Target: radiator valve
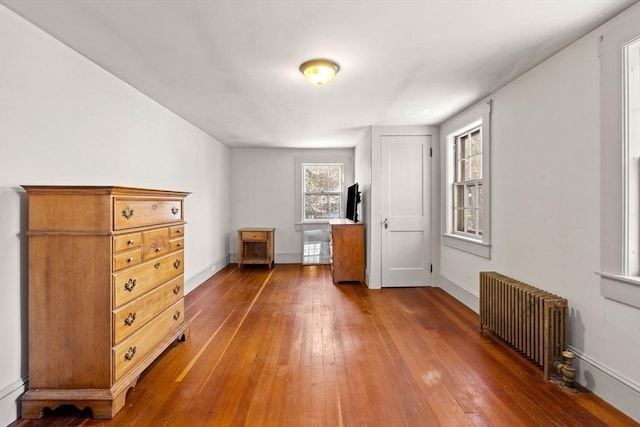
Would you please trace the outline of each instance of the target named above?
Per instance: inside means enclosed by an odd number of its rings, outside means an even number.
[[[573,353],[567,350],[562,352],[562,354],[564,361],[556,363],[556,369],[558,373],[562,376],[562,381],[560,385],[565,390],[572,392],[578,392],[575,382],[576,374],[575,369],[572,364],[573,359],[576,357]]]

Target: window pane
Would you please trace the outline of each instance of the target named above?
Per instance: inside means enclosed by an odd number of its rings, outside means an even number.
[[[482,177],[481,164],[481,158],[480,154],[475,156],[471,157],[469,162],[470,164],[470,172],[469,179],[481,179]]]
[[[458,158],[463,158],[468,157],[468,141],[469,137],[468,135],[464,135],[459,138],[459,149]]]
[[[483,207],[483,188],[482,183],[478,183],[477,185],[478,191],[478,207],[481,208]]]
[[[455,188],[455,196],[454,207],[456,208],[460,207],[464,207],[464,185],[456,185]]]
[[[455,223],[456,231],[463,232],[464,232],[464,220],[463,209],[456,209],[455,212]]]
[[[304,192],[308,193],[317,192],[341,192],[341,175],[342,169],[341,165],[303,165],[304,175]]]
[[[341,192],[341,167],[337,165],[331,165],[327,167],[327,181],[325,191],[332,192]]]
[[[466,231],[470,233],[475,233],[476,225],[474,211],[473,209],[465,209],[465,219]]]
[[[468,179],[467,166],[467,161],[465,160],[460,160],[458,164],[458,177],[457,181],[462,182],[462,181],[466,181]]]
[[[470,151],[469,155],[476,155],[481,154],[482,151],[481,146],[481,140],[480,131],[479,129],[471,133],[470,141],[469,146],[470,144]]]
[[[471,184],[466,187],[465,207],[470,208],[475,208],[476,206],[476,186],[473,184]]]
[[[341,195],[322,194],[306,194],[304,197],[304,220],[311,220],[335,219],[340,217],[340,205]]]

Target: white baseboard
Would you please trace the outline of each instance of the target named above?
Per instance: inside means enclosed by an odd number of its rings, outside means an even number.
[[[632,418],[636,421],[640,423],[640,407],[637,402],[640,402],[640,385],[628,379],[606,366],[578,350],[569,345],[569,350],[573,352],[576,356],[574,360],[574,366],[578,375],[577,382],[582,385]]]
[[[479,314],[479,295],[476,294],[462,286],[456,283],[445,275],[440,274],[440,275],[436,277],[437,281],[436,285],[441,288],[475,312]]]
[[[185,295],[189,293],[195,289],[215,274],[226,266],[229,262],[229,255],[214,262],[204,269],[194,275],[190,278],[185,280]]]
[[[0,390],[0,425],[8,425],[20,417],[20,407],[19,400],[21,395],[26,391],[29,378],[25,377],[17,380]]]

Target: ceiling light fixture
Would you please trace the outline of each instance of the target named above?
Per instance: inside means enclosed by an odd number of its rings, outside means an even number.
[[[333,79],[340,68],[335,62],[323,59],[315,59],[304,62],[300,66],[300,70],[307,80],[313,84],[318,85],[323,85],[330,82]]]

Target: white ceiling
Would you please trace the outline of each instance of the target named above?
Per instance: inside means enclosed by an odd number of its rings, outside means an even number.
[[[633,4],[638,0],[285,0],[0,0],[4,5],[225,144],[234,147],[352,147],[368,125],[435,125],[468,105],[499,88]],[[317,88],[304,80],[298,70],[300,63],[316,57],[334,59],[342,69],[331,84]]]

